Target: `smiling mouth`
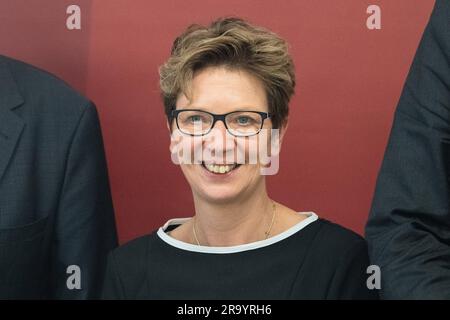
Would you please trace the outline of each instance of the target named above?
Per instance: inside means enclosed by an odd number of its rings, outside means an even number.
[[[221,164],[207,164],[203,162],[201,163],[202,167],[206,169],[208,171],[215,174],[224,174],[228,173],[237,168],[240,167],[240,164],[229,164],[225,165]]]

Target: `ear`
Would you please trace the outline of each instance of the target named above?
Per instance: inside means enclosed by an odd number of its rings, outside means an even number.
[[[171,153],[173,152],[174,148],[174,147],[177,143],[177,139],[176,138],[173,134],[172,130],[171,125],[169,122],[168,118],[166,118],[166,126],[169,133],[170,140],[169,149]]]
[[[279,137],[280,141],[280,150],[281,148],[281,147],[283,140],[285,134],[288,128],[288,121],[287,119],[285,123],[281,125],[280,129],[280,133]]]

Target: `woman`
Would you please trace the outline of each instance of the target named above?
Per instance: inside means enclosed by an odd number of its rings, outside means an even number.
[[[172,143],[171,147],[192,190],[195,207],[193,218],[171,219],[156,232],[133,241],[113,251],[110,255],[103,296],[108,299],[304,299],[374,298],[377,294],[368,290],[366,284],[368,261],[365,241],[353,232],[321,219],[313,212],[297,212],[271,199],[267,194],[264,171],[271,163],[249,161],[256,153],[251,143],[252,137],[264,137],[257,141],[258,151],[267,143],[272,147],[278,145],[272,141],[278,136],[280,145],[287,128],[288,104],[294,92],[295,82],[294,67],[285,41],[273,33],[236,18],[218,19],[207,27],[195,25],[190,27],[175,40],[170,57],[160,70],[160,82]],[[277,150],[269,147],[270,160],[276,158]],[[183,158],[178,151],[182,146],[184,151]]]

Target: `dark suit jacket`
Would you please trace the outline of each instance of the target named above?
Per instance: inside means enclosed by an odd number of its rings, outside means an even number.
[[[372,263],[377,264],[381,267],[382,290],[380,295],[384,298],[450,298],[450,103],[450,0],[438,0],[422,38],[404,87],[395,115],[394,122],[384,159],[378,179],[369,221],[366,227],[366,232]]]
[[[97,112],[93,104],[77,93],[62,81],[51,75],[24,63],[0,56],[0,298],[97,298],[101,287],[107,252],[116,246],[116,233],[105,158]],[[66,272],[69,265],[77,265],[81,272],[81,290],[69,290],[65,282],[71,274]]]

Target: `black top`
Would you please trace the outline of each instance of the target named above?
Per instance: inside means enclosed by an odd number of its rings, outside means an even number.
[[[325,220],[313,220],[307,225],[302,221],[305,227],[288,236],[289,230],[278,236],[244,246],[207,248],[191,245],[171,238],[166,234],[161,237],[162,230],[136,239],[114,250],[109,257],[103,295],[104,299],[370,299],[377,298],[378,293],[367,289],[366,282],[368,275],[366,271],[369,264],[366,244],[363,238],[353,232]],[[217,253],[195,252],[195,247],[199,251],[230,249],[228,253]],[[178,247],[167,242],[168,238],[182,246]],[[254,249],[241,249],[250,246]]]

